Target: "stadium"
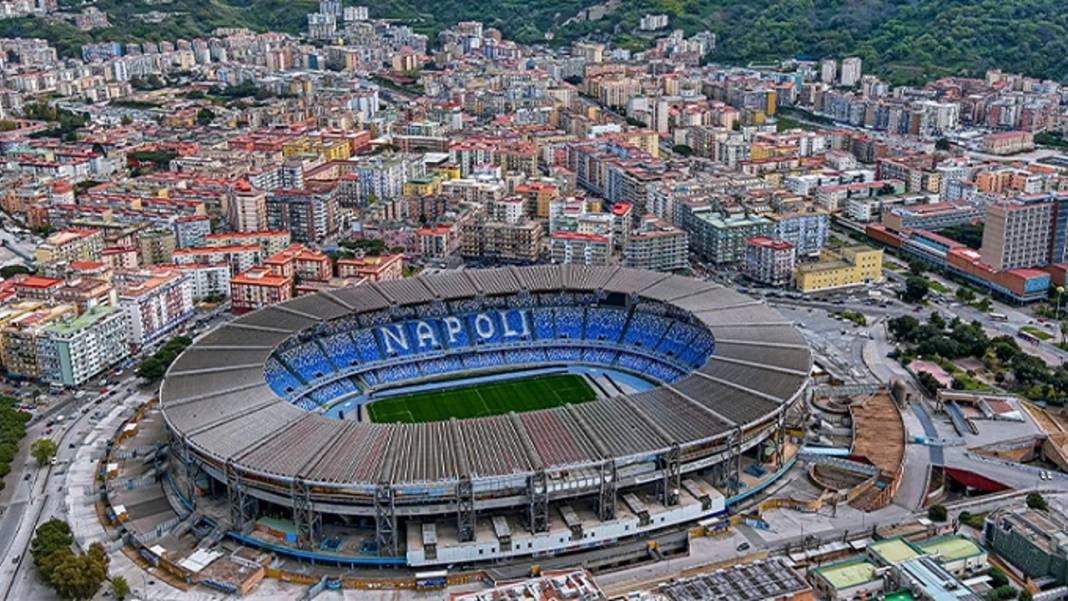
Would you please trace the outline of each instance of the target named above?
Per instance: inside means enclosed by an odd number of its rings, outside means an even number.
[[[185,510],[203,517],[201,528],[295,558],[345,565],[452,566],[543,556],[605,545],[722,514],[729,504],[759,490],[742,482],[770,465],[785,472],[786,421],[807,387],[811,353],[796,328],[764,304],[716,284],[673,275],[622,268],[567,265],[450,271],[304,296],[242,316],[196,341],[171,367],[160,389],[160,405],[172,446],[168,482]]]

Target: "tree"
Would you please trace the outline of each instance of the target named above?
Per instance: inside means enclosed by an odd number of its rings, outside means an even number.
[[[1048,503],[1042,495],[1038,493],[1029,493],[1025,500],[1028,507],[1030,508],[1044,511],[1048,510]]]
[[[8,265],[0,268],[0,277],[6,280],[18,274],[27,274],[31,273],[30,269],[22,265]]]
[[[196,121],[198,125],[205,126],[210,124],[214,120],[215,116],[214,112],[207,108],[203,108],[198,111],[196,117]]]
[[[906,280],[906,286],[901,298],[906,302],[919,304],[927,295],[929,288],[929,283],[925,278],[918,276],[909,276]]]
[[[120,120],[121,125],[125,126],[129,126],[133,123],[133,119],[128,115],[123,115]]]
[[[949,140],[945,138],[938,138],[935,143],[935,149],[939,151],[949,151],[951,147],[951,144]]]
[[[70,548],[74,541],[69,525],[64,521],[53,518],[38,526],[30,546],[30,551],[35,564],[41,572],[42,578],[46,580],[50,572],[45,566],[50,557],[60,551],[65,550],[69,552]]]
[[[928,511],[928,519],[935,522],[945,522],[948,518],[948,512],[945,506],[940,504],[937,504],[930,507]]]
[[[57,449],[56,443],[49,438],[40,438],[31,445],[30,452],[39,465],[46,465],[56,455]]]
[[[51,578],[51,583],[57,594],[63,599],[68,599],[74,601],[80,601],[93,598],[107,579],[107,571],[109,560],[105,549],[101,543],[94,543],[85,554],[73,554],[69,550],[56,553],[62,557],[52,569]]]
[[[131,592],[130,586],[127,581],[123,576],[119,575],[110,579],[111,590],[113,595],[117,601],[124,601]]]
[[[917,380],[922,387],[930,394],[932,395],[936,394],[938,390],[942,388],[942,386],[934,376],[927,372],[922,372],[917,375]]]
[[[688,157],[693,154],[693,150],[690,146],[683,144],[677,144],[672,147],[673,152],[679,155],[684,157]]]

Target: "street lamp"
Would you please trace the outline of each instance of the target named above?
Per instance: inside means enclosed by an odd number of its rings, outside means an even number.
[[[1059,286],[1056,288],[1057,300],[1056,311],[1055,316],[1058,321],[1061,317],[1060,314],[1061,304],[1062,298],[1065,291],[1065,286]]]

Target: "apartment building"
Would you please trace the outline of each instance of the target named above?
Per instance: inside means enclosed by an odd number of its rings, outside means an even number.
[[[572,264],[600,266],[609,264],[611,257],[611,238],[603,235],[573,232],[556,232],[550,236],[550,256],[553,263],[558,264]]]
[[[667,272],[682,270],[688,268],[689,236],[685,231],[654,215],[646,215],[634,231],[629,233],[623,248],[623,266]]]
[[[782,287],[788,285],[792,281],[795,262],[795,247],[787,241],[773,239],[766,236],[754,236],[747,241],[745,266],[745,272],[747,276],[755,281],[771,286]]]
[[[980,251],[983,262],[998,270],[1008,270],[1025,267],[1045,266],[1049,261],[1054,219],[1053,203],[1040,200],[1035,202],[1023,202],[1018,200],[993,204],[987,207],[982,245]]]
[[[291,276],[278,275],[265,266],[259,266],[239,275],[235,276],[231,279],[231,310],[236,314],[241,314],[291,299],[293,295],[294,281]]]
[[[738,213],[727,215],[709,210],[701,210],[694,213],[688,221],[691,249],[705,260],[717,264],[725,264],[741,262],[745,259],[747,240],[755,236],[774,236],[774,223],[765,217]]]
[[[44,327],[36,342],[40,377],[43,381],[70,387],[81,386],[98,374],[125,359],[128,355],[126,324],[122,311],[112,305],[96,305],[75,318],[60,320]]]

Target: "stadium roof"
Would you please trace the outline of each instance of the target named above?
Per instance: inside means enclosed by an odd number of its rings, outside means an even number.
[[[683,449],[726,437],[736,430],[770,422],[803,389],[811,365],[809,349],[795,327],[766,305],[715,284],[674,275],[616,267],[536,266],[532,267],[453,271],[303,296],[238,318],[203,337],[173,363],[161,388],[161,405],[168,425],[198,453],[265,476],[327,484],[409,483],[518,476],[540,469],[594,465],[606,459],[645,456],[679,446]],[[715,352],[705,365],[679,380],[644,392],[581,404],[524,413],[432,423],[384,424],[337,420],[303,410],[275,395],[265,381],[264,364],[278,345],[302,330],[345,315],[431,301],[522,292],[563,290],[625,293],[675,305],[692,313],[709,328],[716,340]]]

